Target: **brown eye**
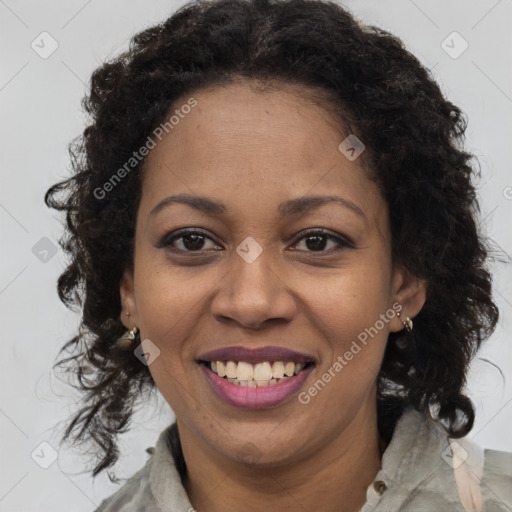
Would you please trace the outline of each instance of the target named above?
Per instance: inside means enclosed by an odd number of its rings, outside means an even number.
[[[329,252],[339,250],[343,248],[354,248],[354,245],[350,242],[341,237],[325,231],[323,230],[317,230],[309,232],[295,243],[296,246],[300,241],[305,241],[306,252]],[[335,246],[325,250],[326,245],[327,247],[329,241],[333,242]]]
[[[206,240],[214,241],[201,231],[190,229],[166,236],[161,240],[157,246],[159,248],[169,247],[174,250],[185,252],[197,252],[203,250]],[[179,242],[177,247],[175,242]],[[219,247],[216,243],[214,247]]]
[[[195,229],[189,229],[164,236],[157,246],[157,248],[168,248],[174,251],[186,253],[199,253],[204,250],[219,249],[219,245],[202,231]],[[328,253],[340,250],[344,248],[354,248],[354,244],[340,236],[335,235],[330,232],[323,230],[313,230],[308,232],[293,245],[296,246],[303,241],[305,242],[305,249],[299,249],[307,252]],[[214,245],[213,247],[205,248],[207,241],[211,241]],[[335,245],[326,249],[330,241]]]
[[[186,234],[179,237],[177,240],[182,239],[183,246],[188,250],[193,250],[191,251],[202,249],[205,242],[205,237],[200,234],[196,234],[190,233],[192,234]]]

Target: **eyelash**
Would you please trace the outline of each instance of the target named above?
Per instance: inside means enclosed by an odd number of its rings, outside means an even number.
[[[318,253],[330,254],[330,253],[339,251],[343,249],[354,249],[355,247],[353,243],[347,239],[333,234],[323,229],[310,229],[302,234],[302,236],[295,241],[293,245],[295,245],[305,239],[315,236],[322,236],[337,243],[339,247],[333,249],[314,251],[305,251],[313,254]],[[164,236],[158,244],[156,248],[169,248],[173,242],[187,235],[194,234],[200,235],[216,243],[216,242],[203,231],[199,229],[188,228],[180,231],[171,236],[169,234]],[[171,250],[173,251],[192,254],[201,253],[201,249],[195,251],[172,248]]]

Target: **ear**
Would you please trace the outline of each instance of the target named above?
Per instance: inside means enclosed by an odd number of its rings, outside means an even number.
[[[392,286],[392,304],[398,303],[402,306],[399,310],[396,305],[394,309],[400,313],[400,317],[396,316],[390,321],[390,332],[397,332],[405,328],[402,322],[408,316],[412,319],[420,312],[426,300],[427,288],[427,283],[423,280],[411,274],[408,270],[400,266],[393,271]]]
[[[133,273],[128,269],[125,270],[120,280],[120,293],[121,305],[120,320],[127,329],[132,329],[134,325],[138,325],[137,311],[135,299]],[[130,313],[129,317],[126,313]]]

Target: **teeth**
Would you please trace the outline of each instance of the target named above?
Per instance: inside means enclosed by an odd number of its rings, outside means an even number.
[[[221,361],[217,361],[216,364],[217,368],[217,372],[220,377],[225,377],[226,375],[225,364]],[[212,365],[212,371],[216,372],[215,371]]]
[[[280,361],[253,364],[242,361],[238,362],[230,360],[226,362],[222,361],[210,361],[210,369],[221,377],[225,377],[228,382],[245,387],[261,387],[272,386],[286,380],[302,371],[305,365],[304,363],[295,363],[291,361],[286,362]]]
[[[262,363],[258,363],[255,365],[254,372],[254,380],[264,380],[269,381],[272,377],[272,369],[269,362],[264,362]]]
[[[285,367],[283,362],[279,361],[273,363],[272,368],[272,376],[275,378],[282,378],[284,375],[285,371]],[[294,363],[290,363],[293,364],[294,366]],[[287,365],[289,364],[288,362]]]
[[[245,362],[239,362],[236,368],[236,375],[237,379],[242,380],[251,380],[253,379],[254,371],[252,364]]]
[[[284,372],[286,376],[292,376],[294,375],[295,367],[295,363],[291,362],[287,362],[284,368]]]
[[[228,378],[235,379],[237,378],[237,364],[233,361],[228,361],[225,368],[226,368],[226,375]]]

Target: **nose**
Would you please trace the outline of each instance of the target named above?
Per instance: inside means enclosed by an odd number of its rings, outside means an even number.
[[[218,291],[215,295],[211,305],[211,311],[216,320],[223,323],[235,324],[251,329],[260,329],[268,324],[287,323],[291,321],[296,313],[297,306],[292,291],[280,266],[275,259],[270,257],[269,250],[265,250],[253,261],[249,262],[245,260],[236,253],[233,254],[233,265],[218,285]]]

